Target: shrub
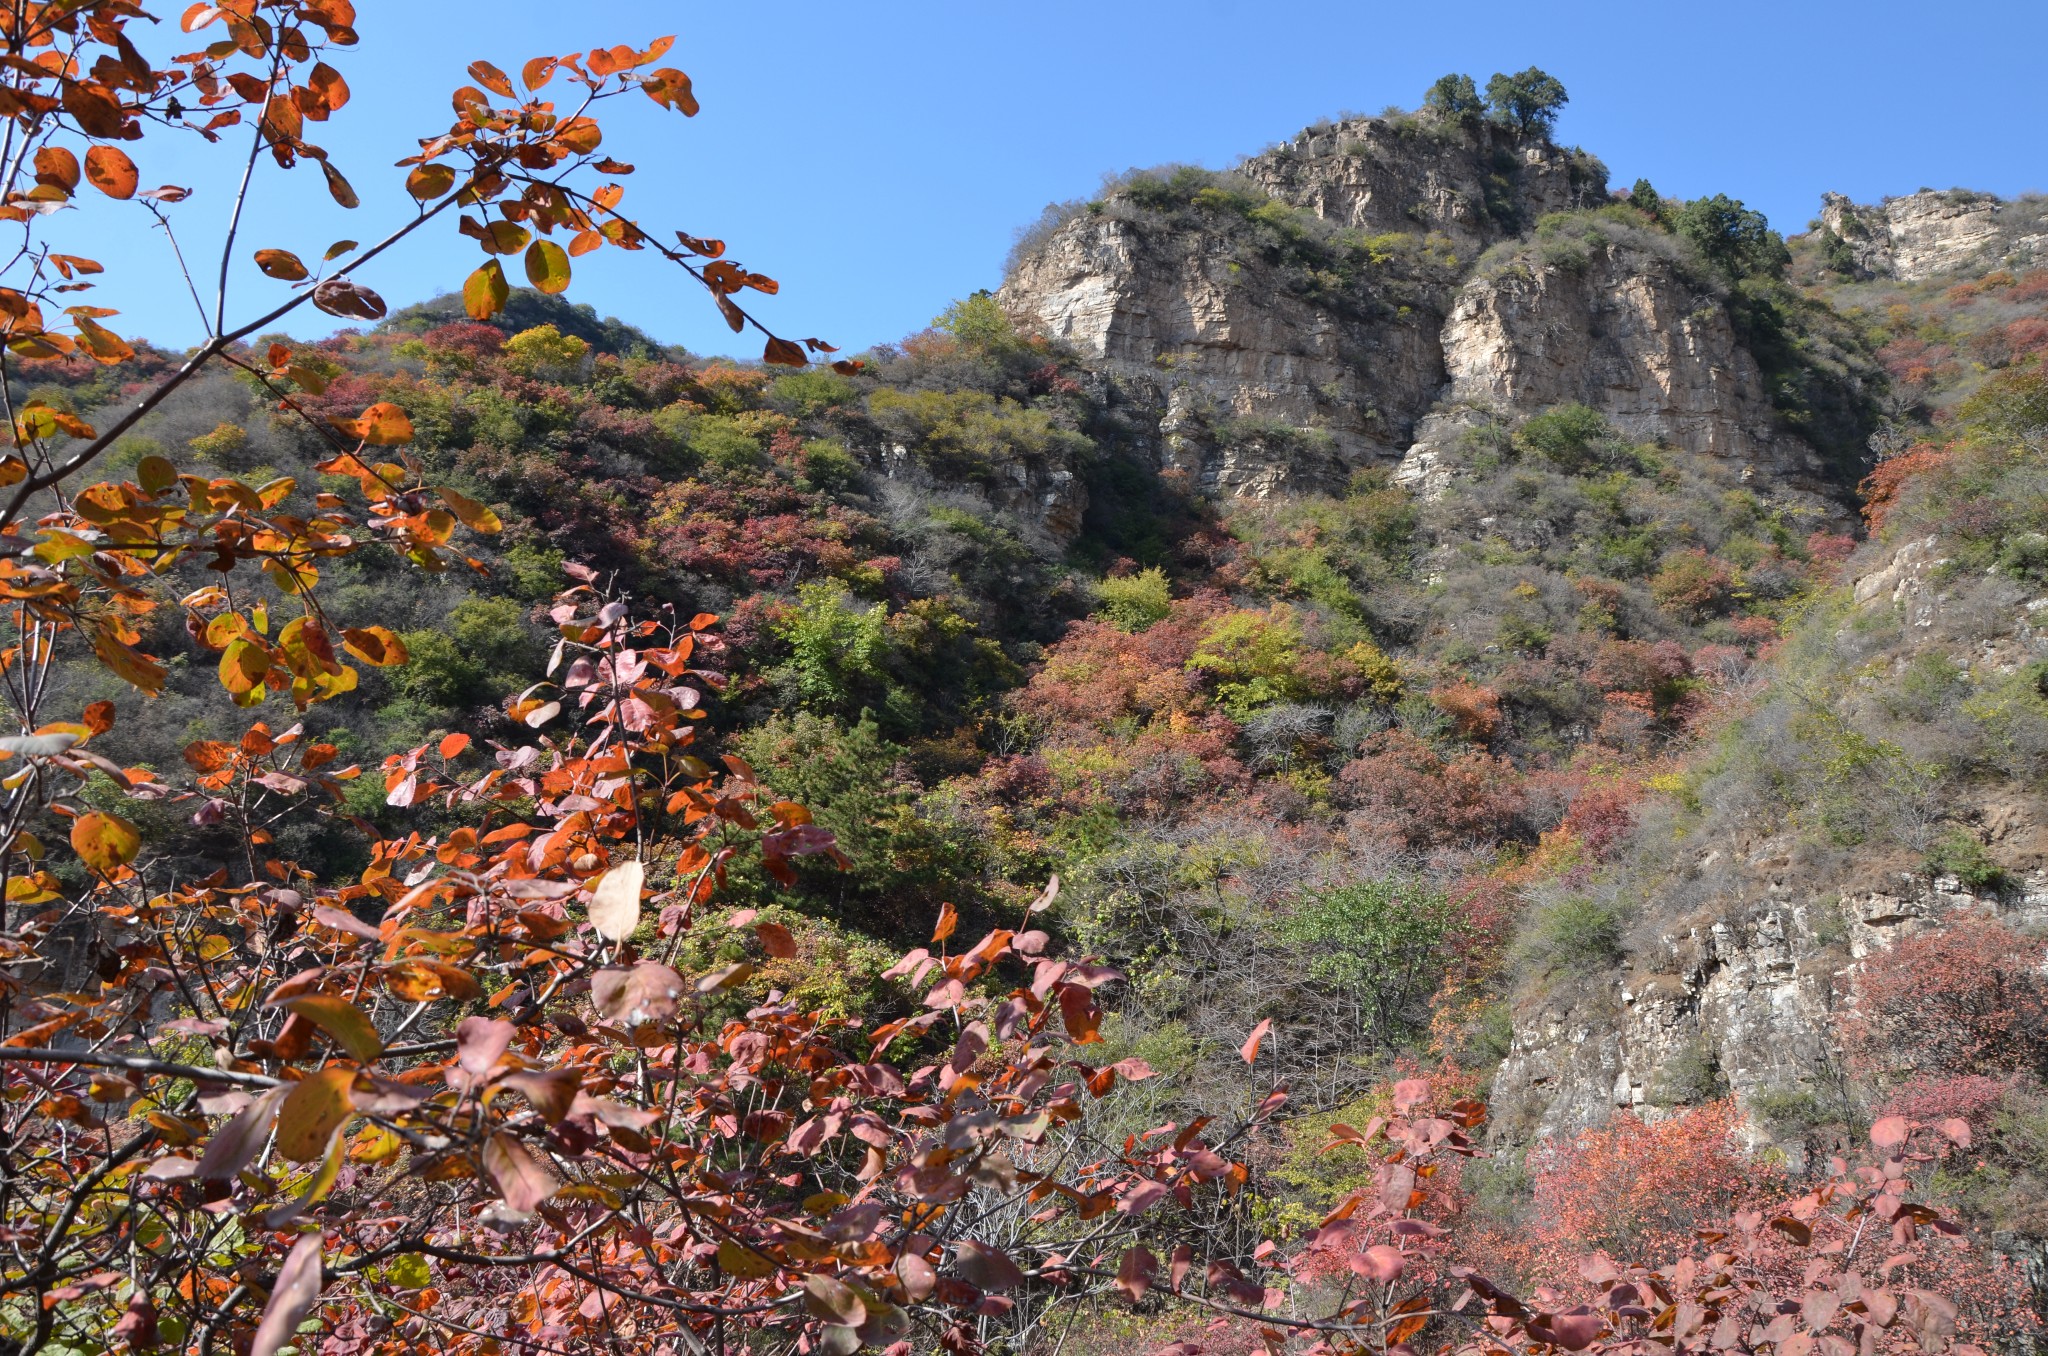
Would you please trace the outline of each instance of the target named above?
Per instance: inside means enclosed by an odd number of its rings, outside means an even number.
[[[984,351],[1015,342],[1016,335],[1010,320],[988,290],[982,289],[961,300],[954,301],[932,322],[934,327],[952,336],[967,349]]]
[[[2021,934],[1988,917],[1972,913],[1958,916],[1945,927],[1912,937],[1866,961],[1855,980],[1857,1004],[1843,1027],[1844,1041],[1857,1068],[1880,1082],[1917,1075],[1997,1074],[2041,1069],[2048,1054],[2048,984],[2040,972],[2048,942]]]
[[[1973,892],[1996,891],[2006,882],[2006,873],[1975,835],[1957,827],[1936,840],[1925,859],[1926,871],[1933,876],[1952,876]]]
[[[1596,970],[1621,961],[1623,912],[1618,904],[1582,894],[1569,894],[1532,907],[1523,918],[1519,947],[1527,961],[1549,972]]]
[[[1533,1180],[1533,1207],[1530,1225],[1534,1253],[1552,1274],[1567,1274],[1560,1262],[1599,1249],[1616,1256],[1677,1254],[1690,1246],[1694,1230],[1736,1210],[1762,1203],[1785,1185],[1781,1173],[1743,1152],[1737,1133],[1743,1119],[1731,1101],[1722,1100],[1652,1122],[1627,1111],[1560,1144],[1542,1146],[1530,1153],[1527,1164]]]
[[[1515,446],[1524,453],[1543,456],[1570,474],[1594,468],[1599,460],[1596,449],[1601,442],[1612,437],[1612,429],[1603,415],[1588,406],[1574,403],[1558,407],[1532,417],[1514,435]]]
[[[1137,573],[1104,579],[1096,588],[1102,604],[1095,615],[1126,633],[1140,632],[1169,615],[1172,609],[1171,592],[1163,570],[1153,567]]]
[[[1410,882],[1382,879],[1360,882],[1299,900],[1280,926],[1283,938],[1305,949],[1309,978],[1335,989],[1351,1012],[1360,1033],[1380,1042],[1391,1041],[1426,1021],[1426,1001],[1435,987],[1443,944],[1455,914],[1445,896]]]
[[[1669,555],[1650,582],[1650,592],[1661,608],[1696,622],[1726,609],[1734,588],[1735,574],[1733,567],[1699,548],[1689,548]]]
[[[552,324],[545,324],[521,332],[504,341],[504,364],[508,370],[545,380],[566,381],[580,375],[590,350],[589,344],[574,335],[564,335]]]

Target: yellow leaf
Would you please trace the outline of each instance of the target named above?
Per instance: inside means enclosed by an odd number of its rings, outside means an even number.
[[[435,490],[463,524],[475,531],[487,534],[494,534],[502,530],[502,522],[493,510],[445,486],[437,486]]]
[[[133,823],[114,815],[95,812],[81,816],[74,821],[70,836],[73,848],[88,865],[102,874],[109,874],[133,861],[139,852],[141,844],[139,833]]]

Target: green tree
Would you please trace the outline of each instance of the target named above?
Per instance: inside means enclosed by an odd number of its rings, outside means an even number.
[[[1561,81],[1533,66],[1513,75],[1496,73],[1489,80],[1486,92],[1488,104],[1493,120],[1526,136],[1533,133],[1548,136],[1562,107],[1569,101]]]
[[[1599,445],[1613,436],[1613,430],[1599,412],[1585,405],[1573,403],[1554,408],[1531,418],[1513,436],[1514,445],[1521,452],[1543,456],[1567,472],[1576,473],[1594,468],[1599,462]]]
[[[1015,340],[1015,331],[1008,317],[987,289],[980,289],[964,299],[954,301],[933,322],[935,327],[951,335],[966,347],[984,351],[1000,347]]]
[[[1444,120],[1466,122],[1477,120],[1485,111],[1486,106],[1472,78],[1465,74],[1454,73],[1442,76],[1429,87],[1424,100],[1424,108]]]
[[[862,610],[843,586],[833,581],[799,585],[797,605],[776,625],[777,635],[791,647],[791,660],[776,673],[799,701],[814,709],[846,709],[871,696],[886,682],[882,669],[889,647],[887,604],[878,602]]]
[[[1788,249],[1763,214],[1722,193],[1689,201],[1675,214],[1674,230],[1695,246],[1703,258],[1732,282],[1751,277],[1779,278],[1791,261]]]
[[[1659,193],[1646,178],[1639,178],[1633,185],[1628,196],[1628,201],[1630,205],[1661,222],[1665,219],[1666,213],[1665,205]]]
[[[1308,977],[1339,992],[1350,1003],[1359,1032],[1384,1043],[1397,1040],[1417,1023],[1437,982],[1442,946],[1454,923],[1453,910],[1444,895],[1401,880],[1383,879],[1360,882],[1303,900],[1281,926],[1284,939],[1305,949]]]

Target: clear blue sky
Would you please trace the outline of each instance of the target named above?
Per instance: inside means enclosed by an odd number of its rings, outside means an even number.
[[[2026,0],[1565,3],[1150,0],[882,0],[878,3],[701,4],[693,0],[358,1],[363,44],[337,61],[357,94],[324,139],[364,199],[353,214],[332,207],[315,176],[263,168],[230,317],[283,292],[243,262],[255,246],[290,247],[311,260],[336,238],[372,239],[410,206],[391,163],[450,120],[447,96],[476,56],[514,70],[526,57],[679,33],[670,61],[692,74],[704,111],[689,121],[636,97],[611,126],[605,149],[638,165],[626,202],[645,226],[723,237],[741,263],[780,278],[784,291],[759,309],[784,334],[821,336],[853,349],[918,330],[950,299],[996,283],[1012,234],[1050,201],[1089,195],[1105,171],[1176,160],[1221,167],[1326,115],[1413,104],[1436,75],[1541,66],[1562,79],[1572,96],[1557,133],[1604,158],[1619,185],[1647,175],[1668,196],[1724,191],[1764,210],[1779,229],[1802,230],[1828,188],[1865,200],[1924,187],[1966,186],[2009,195],[2048,188],[2040,93],[2048,4]],[[111,275],[94,300],[122,309],[121,331],[180,346],[200,336],[192,307],[134,206],[92,202],[61,218],[69,249],[104,259]],[[580,261],[572,297],[703,353],[728,351],[733,341],[700,293],[660,259],[605,250]],[[194,156],[154,137],[134,148],[145,184],[175,182],[198,191],[175,212],[196,241],[226,210],[229,153]],[[360,278],[398,306],[455,286],[478,259],[473,243],[432,227],[433,236]],[[292,330],[310,337],[335,323],[309,310]]]

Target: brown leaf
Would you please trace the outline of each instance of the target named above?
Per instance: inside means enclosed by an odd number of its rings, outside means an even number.
[[[311,275],[304,265],[292,252],[279,249],[258,249],[253,256],[260,270],[270,277],[287,281],[300,281]]]
[[[517,1139],[503,1132],[497,1132],[486,1142],[482,1156],[484,1168],[508,1205],[520,1213],[530,1213],[560,1189],[560,1183]]]
[[[1132,1247],[1123,1253],[1119,1263],[1115,1285],[1133,1303],[1141,1301],[1155,1280],[1159,1265],[1156,1257],[1145,1247]]]
[[[1007,1254],[990,1245],[970,1240],[955,1242],[955,1260],[961,1276],[984,1291],[1002,1291],[1020,1288],[1026,1284],[1027,1278]]]
[[[287,1255],[249,1348],[249,1356],[272,1356],[284,1346],[295,1341],[296,1330],[316,1303],[323,1287],[322,1232],[314,1231],[301,1236]]]
[[[629,968],[610,968],[599,970],[591,978],[591,995],[594,1007],[605,1020],[630,1024],[662,1020],[675,1014],[684,988],[684,978],[672,968],[653,962],[641,962]]]
[[[855,1327],[866,1321],[867,1309],[860,1297],[847,1285],[833,1277],[818,1272],[804,1277],[805,1306],[813,1316],[823,1322]]]

